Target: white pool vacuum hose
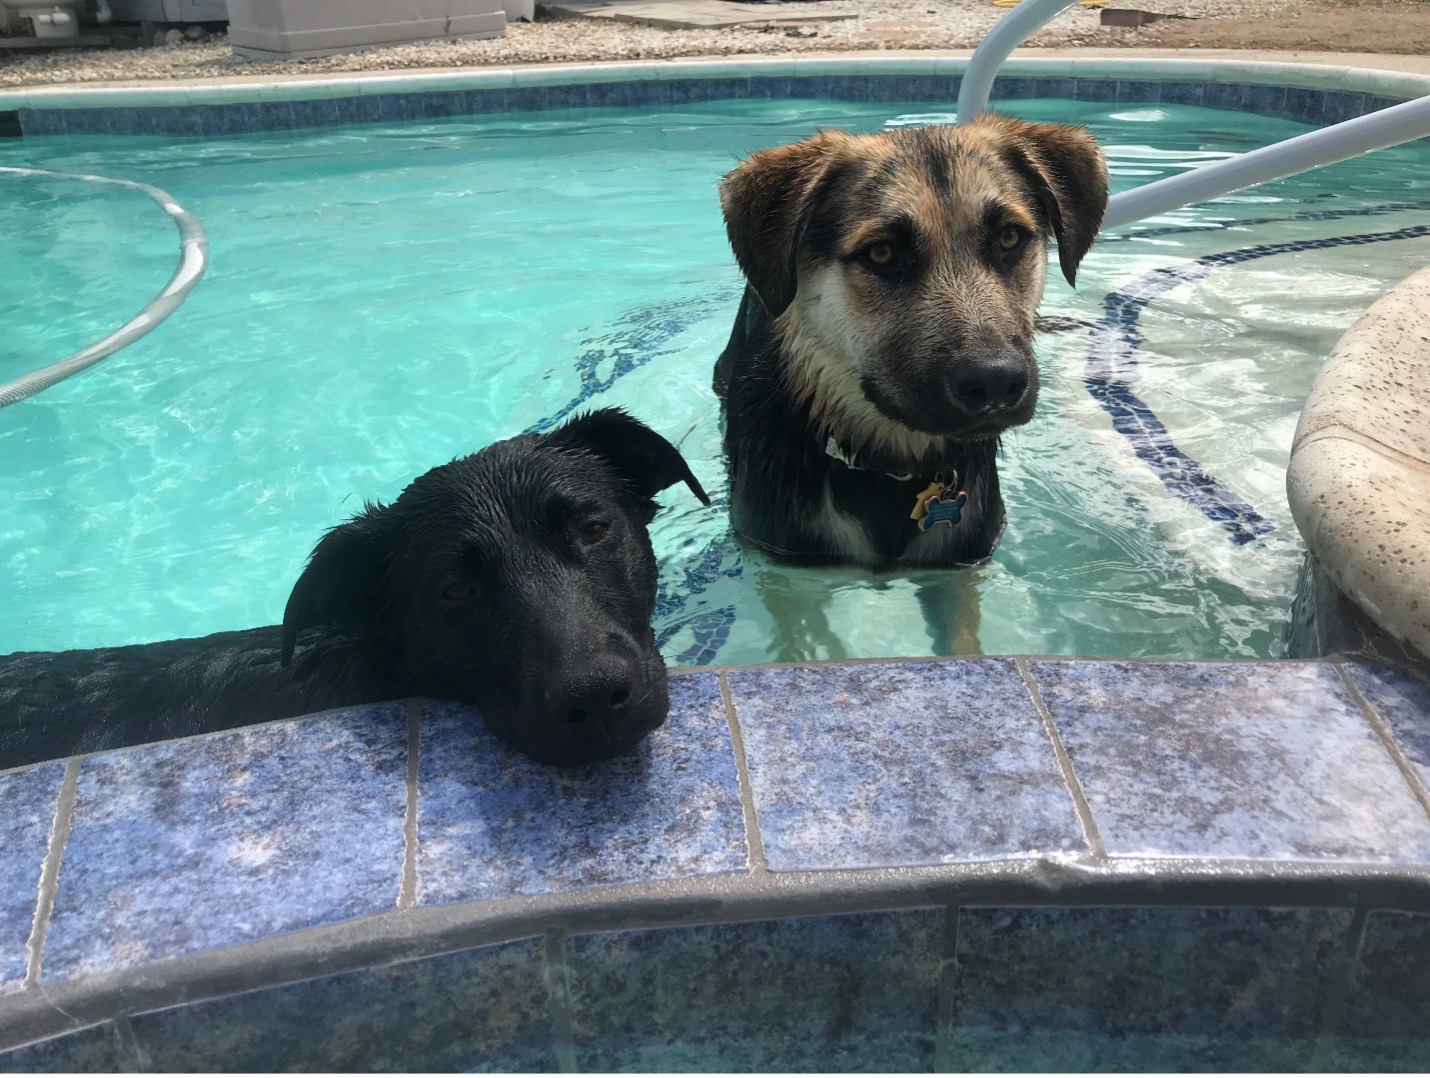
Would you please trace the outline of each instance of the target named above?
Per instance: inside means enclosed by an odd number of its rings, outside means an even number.
[[[1103,223],[1104,230],[1338,162],[1376,150],[1430,136],[1430,97],[1422,97],[1175,176],[1160,180],[1112,196]],[[976,49],[963,76],[957,106],[957,122],[965,123],[987,110],[992,85],[1003,62],[1019,44],[1079,0],[1024,0],[990,30]]]
[[[207,266],[207,238],[198,219],[160,188],[132,181],[86,174],[73,174],[17,167],[0,167],[0,174],[62,178],[127,187],[141,191],[162,208],[174,222],[180,233],[180,259],[177,269],[164,289],[130,321],[104,338],[69,357],[0,386],[0,407],[14,404],[98,363],[153,330],[178,308],[203,275]]]

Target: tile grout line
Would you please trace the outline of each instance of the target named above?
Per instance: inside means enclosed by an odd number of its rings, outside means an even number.
[[[544,971],[551,1011],[553,1044],[561,1073],[578,1073],[579,1069],[576,1062],[572,1024],[570,976],[565,944],[566,935],[561,929],[553,928],[547,931],[544,941]]]
[[[402,910],[413,908],[417,899],[417,882],[418,811],[420,748],[420,722],[423,705],[415,699],[408,701],[406,706],[408,723],[406,766],[406,809],[403,828],[404,849],[397,909]]]
[[[944,929],[938,990],[937,1017],[934,1069],[934,1073],[954,1073],[960,1071],[953,1061],[952,1034],[955,1005],[954,995],[957,975],[957,955],[961,925],[961,906],[946,906],[944,912]]]
[[[1376,711],[1347,672],[1341,663],[1332,663],[1352,699],[1356,703],[1404,778],[1412,793],[1428,816],[1430,816],[1430,795],[1402,751],[1389,727]]]
[[[154,1068],[147,1052],[139,1042],[132,1025],[127,1015],[119,1015],[111,1020],[117,1037],[122,1047],[130,1054],[139,1073],[152,1073]]]
[[[1359,904],[1355,909],[1350,923],[1344,948],[1345,966],[1329,993],[1320,1029],[1315,1037],[1306,1069],[1311,1073],[1323,1073],[1328,1070],[1326,1058],[1338,1033],[1345,1006],[1355,979],[1355,972],[1364,946],[1370,910]]]
[[[24,986],[29,988],[38,986],[44,945],[50,925],[50,919],[57,890],[61,858],[72,827],[72,814],[82,757],[69,758],[57,802],[47,852],[44,860],[32,930],[27,946],[29,960]]]
[[[1070,794],[1084,834],[1084,838],[1095,857],[1105,861],[1109,859],[1107,848],[1073,764],[1033,675],[1030,664],[1026,658],[1019,657],[1014,661],[1049,737],[1067,789]]]
[[[717,676],[732,742],[739,786],[739,798],[743,811],[749,861],[751,871],[756,874],[768,871],[769,867],[760,831],[744,742],[731,692],[724,670],[719,669]]]

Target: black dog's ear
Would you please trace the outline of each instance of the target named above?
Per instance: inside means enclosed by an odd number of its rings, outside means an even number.
[[[832,148],[848,136],[838,132],[823,132],[797,143],[755,153],[723,177],[718,189],[729,240],[739,266],[772,317],[780,315],[792,301],[797,287],[797,251],[805,201],[830,160]]]
[[[381,522],[386,511],[383,506],[369,504],[361,514],[329,531],[314,548],[307,566],[292,590],[286,606],[282,626],[281,663],[286,666],[291,660],[299,633],[312,626],[369,620],[376,616],[380,603],[380,588],[386,553]]]
[[[708,507],[710,500],[678,450],[662,436],[619,408],[605,408],[576,417],[546,436],[547,443],[561,449],[585,450],[602,459],[643,498],[649,498],[677,482],[684,481],[695,496]]]
[[[1108,201],[1108,174],[1104,155],[1092,135],[1080,127],[1033,123],[985,114],[974,122],[999,126],[1008,137],[1003,159],[1030,185],[1039,198],[1057,241],[1060,269],[1070,285],[1074,285],[1077,268],[1097,237]]]

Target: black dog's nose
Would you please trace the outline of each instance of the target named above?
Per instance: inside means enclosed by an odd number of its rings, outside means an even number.
[[[607,733],[614,734],[621,726],[629,710],[635,679],[629,667],[623,663],[614,663],[583,671],[569,678],[562,687],[561,697],[556,706],[556,714],[567,724],[574,727],[588,727],[593,734],[603,727]]]
[[[970,411],[989,411],[1017,404],[1027,390],[1029,383],[1026,358],[1017,352],[1001,352],[962,362],[955,369],[953,376],[953,389],[958,402]]]

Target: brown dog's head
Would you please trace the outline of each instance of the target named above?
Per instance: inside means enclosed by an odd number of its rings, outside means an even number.
[[[1070,284],[1100,225],[1109,192],[1105,162],[1093,138],[1082,129],[1032,123],[986,114],[964,126],[909,129],[860,135],[826,131],[799,143],[754,154],[722,180],[720,194],[730,240],[743,273],[775,321],[787,359],[790,389],[810,400],[816,420],[846,446],[913,460],[934,456],[946,442],[990,438],[1033,417],[1039,381],[1031,343],[1034,318],[1045,285],[1048,243],[1056,239],[1062,271]]]

